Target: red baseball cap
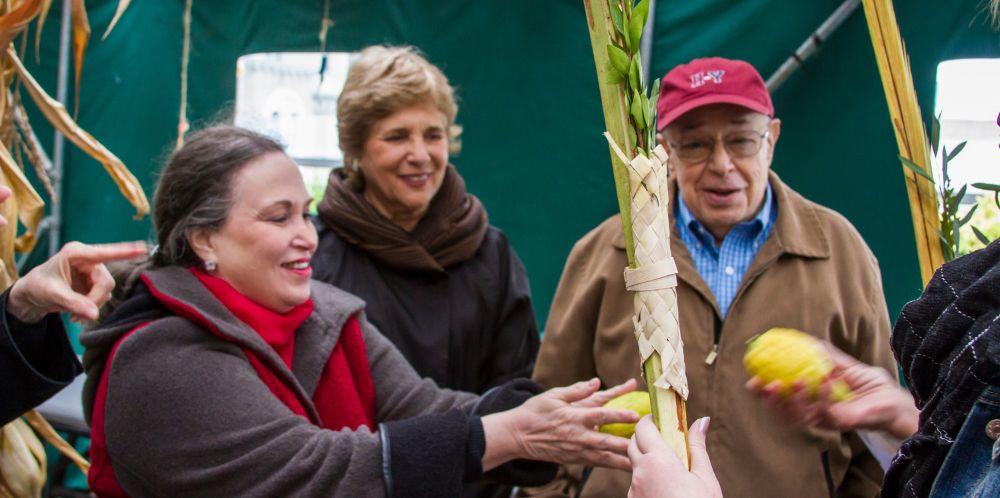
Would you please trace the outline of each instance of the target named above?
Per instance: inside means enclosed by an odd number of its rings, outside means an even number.
[[[706,105],[720,103],[734,104],[774,117],[774,109],[772,101],[763,79],[754,67],[747,62],[716,57],[695,59],[688,63],[677,66],[668,72],[662,79],[657,106],[657,131],[662,130],[674,120],[691,110]]]

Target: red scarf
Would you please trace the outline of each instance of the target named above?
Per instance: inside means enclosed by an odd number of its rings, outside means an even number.
[[[244,348],[244,353],[263,383],[289,410],[316,425],[331,430],[356,429],[363,425],[374,431],[375,419],[374,388],[360,326],[355,317],[350,317],[343,326],[338,342],[329,357],[311,400],[319,416],[319,420],[312,419],[293,389],[278,376],[273,368],[262,361],[254,351]],[[223,280],[198,270],[192,270],[193,274],[230,312],[260,335],[278,354],[291,370],[294,354],[295,332],[315,309],[311,299],[283,314],[272,311],[254,302],[238,292]],[[104,430],[104,413],[110,364],[119,346],[124,339],[148,325],[143,323],[122,336],[113,347],[97,390],[92,417],[92,463],[87,482],[98,496],[127,496],[114,477],[112,463],[107,452]],[[192,308],[155,288],[148,278],[142,277],[151,293],[171,311],[203,326],[222,340],[231,340],[220,334],[214,325]]]
[[[256,332],[277,352],[287,367],[291,370],[294,350],[295,331],[314,310],[314,304],[311,298],[286,313],[277,313],[251,300],[237,291],[227,281],[199,270],[192,269],[192,272],[205,287],[237,318]]]
[[[344,325],[338,342],[331,354],[312,398],[320,420],[310,420],[314,424],[331,430],[356,429],[363,425],[374,430],[374,389],[360,327],[355,318],[351,317]],[[296,330],[314,310],[312,298],[283,314],[275,312],[256,303],[234,289],[227,281],[192,268],[193,275],[235,316],[254,330],[277,352],[291,370]],[[297,399],[294,391],[287,385],[251,351],[245,350],[246,355],[263,382],[293,412],[305,418],[310,419],[301,401]],[[156,290],[150,286],[151,291],[158,297]],[[168,308],[174,309],[169,302],[165,302]]]

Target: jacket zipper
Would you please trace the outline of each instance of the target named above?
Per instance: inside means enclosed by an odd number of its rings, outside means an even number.
[[[714,317],[714,342],[712,348],[704,360],[705,364],[710,366],[714,364],[719,353],[719,345],[721,337],[722,327],[722,321],[717,314]],[[750,277],[738,290],[730,306],[731,311],[735,304],[749,285],[778,258],[773,259],[756,270]]]
[[[705,365],[713,365],[718,355],[719,349],[719,343],[721,338],[722,322],[717,315],[713,315],[714,321],[714,340],[712,348],[705,359]]]

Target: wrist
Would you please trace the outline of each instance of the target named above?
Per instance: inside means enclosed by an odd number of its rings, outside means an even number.
[[[509,461],[523,456],[518,444],[517,429],[517,418],[516,409],[492,414],[482,417],[482,421],[486,446],[482,461],[484,473]]]
[[[27,296],[27,292],[24,288],[24,280],[19,280],[15,282],[7,296],[6,311],[12,316],[22,323],[31,324],[40,322],[44,317],[46,313],[44,310],[40,310],[33,306]]]
[[[902,440],[910,437],[917,432],[919,425],[919,411],[914,404],[911,396],[907,393],[900,389],[895,399],[894,406],[894,413],[884,430],[895,438]]]

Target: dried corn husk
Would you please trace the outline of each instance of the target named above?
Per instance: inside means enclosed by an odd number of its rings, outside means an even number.
[[[148,201],[138,181],[125,166],[120,159],[80,127],[69,115],[63,105],[48,95],[26,69],[11,46],[7,48],[7,58],[13,65],[25,88],[38,107],[49,121],[74,144],[103,165],[122,193],[136,209],[136,220],[149,212]]]
[[[42,0],[23,0],[19,3],[15,3],[12,8],[0,17],[0,47],[6,47],[28,24],[39,12],[43,5]]]
[[[23,415],[24,420],[28,422],[35,431],[50,444],[68,458],[85,474],[89,473],[90,463],[84,458],[56,432],[54,428],[35,410],[31,410]]]
[[[909,61],[896,19],[892,0],[863,0],[863,5],[884,90],[899,150],[900,156],[923,169],[928,178],[932,176],[929,143],[922,119],[913,82]],[[937,196],[932,182],[906,167],[901,166],[905,178],[917,245],[921,273],[924,284],[929,281],[934,272],[944,261],[938,234],[940,227]]]
[[[0,213],[8,221],[7,225],[0,229],[0,255],[3,259],[2,271],[0,271],[0,287],[6,288],[12,284],[17,276],[14,255],[15,251],[22,252],[33,247],[38,227],[44,213],[44,203],[22,172],[4,145],[0,144],[0,184],[8,186],[14,193],[8,200],[0,205]],[[25,226],[25,231],[20,237],[16,237],[17,225],[13,220],[18,220]]]
[[[42,0],[36,26],[35,48],[36,62],[40,61],[39,60],[40,41],[44,25],[51,7],[52,0]]]
[[[48,175],[48,171],[52,168],[51,160],[41,144],[28,120],[27,113],[23,106],[18,93],[8,94],[12,104],[13,121],[19,133],[19,140],[28,158],[28,162],[33,166],[37,177],[41,181],[53,203],[58,203],[58,196],[53,187],[51,179]]]
[[[16,420],[0,428],[0,498],[15,498],[36,497],[40,496],[44,483],[46,471],[46,459],[43,447],[26,423],[20,420]]]
[[[72,45],[74,69],[74,120],[78,115],[80,88],[80,84],[85,54],[91,33],[84,0],[71,0]]]
[[[190,59],[191,33],[193,0],[186,0],[183,21],[183,37],[181,67],[181,75],[180,98],[177,133],[177,137],[174,150],[178,150],[183,146],[185,134],[189,130],[190,126],[187,116],[188,80],[188,71]]]
[[[116,25],[124,13],[130,5],[131,0],[119,0],[119,2],[114,15],[105,32],[102,37],[102,40],[106,39],[107,37]]]

